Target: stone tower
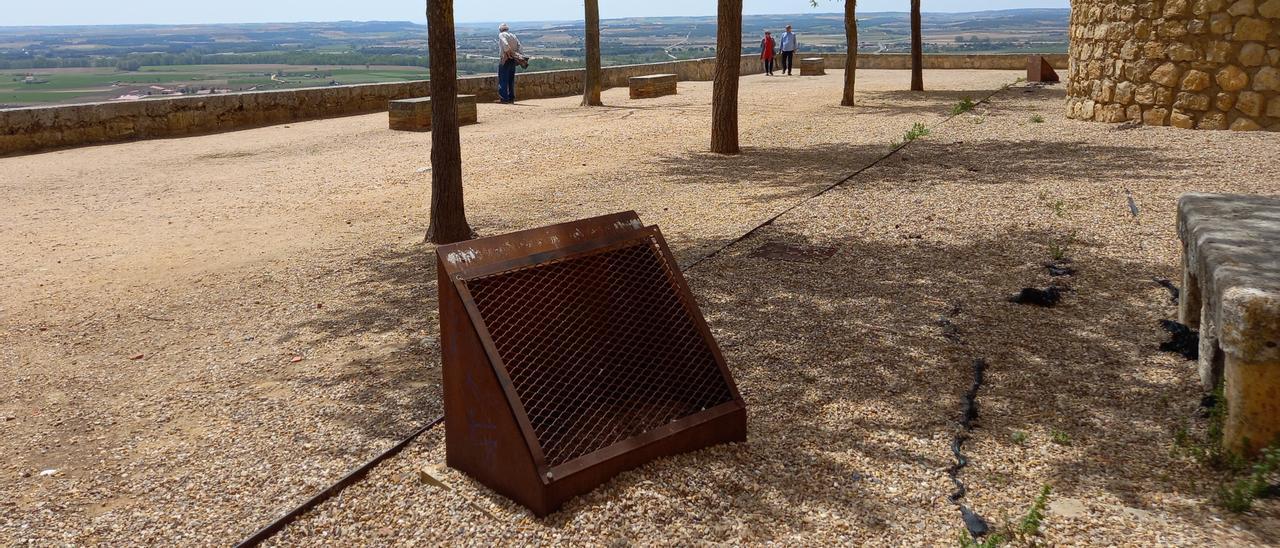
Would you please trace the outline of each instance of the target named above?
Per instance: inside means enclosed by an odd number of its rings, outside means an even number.
[[[1171,125],[1182,128],[1280,131],[1280,0],[1072,0],[1068,101],[1069,117],[1112,123],[1138,119],[1149,125]]]

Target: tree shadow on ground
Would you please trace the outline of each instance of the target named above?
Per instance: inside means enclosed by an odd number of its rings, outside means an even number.
[[[723,155],[706,152],[688,152],[655,158],[655,164],[661,166],[665,179],[678,184],[701,185],[749,185],[753,189],[767,189],[744,199],[757,203],[795,203],[830,185],[841,182],[874,163],[880,168],[888,168],[904,182],[927,179],[934,182],[973,184],[1031,184],[1048,174],[1070,173],[1090,181],[1160,179],[1191,165],[1188,160],[1169,156],[1158,150],[1142,147],[1103,145],[1083,140],[1063,141],[1028,141],[994,140],[951,142],[938,141],[926,137],[897,152],[889,145],[829,143],[801,148],[779,147],[748,147],[739,155]],[[733,180],[713,180],[705,175],[709,172],[734,173]],[[847,184],[862,185],[878,182],[861,177]]]
[[[947,448],[962,410],[960,398],[971,382],[969,364],[980,357],[989,363],[988,382],[980,393],[979,435],[1008,453],[1029,454],[1006,435],[1009,430],[1065,432],[1076,444],[1050,457],[1052,483],[1067,494],[1084,477],[1131,507],[1165,512],[1197,524],[1205,515],[1180,506],[1150,507],[1149,490],[1195,499],[1206,495],[1196,483],[1167,478],[1160,470],[1206,475],[1169,453],[1171,425],[1198,399],[1193,363],[1171,363],[1155,350],[1164,335],[1155,326],[1169,311],[1167,294],[1149,280],[1168,265],[1142,260],[1118,260],[1083,248],[1074,256],[1081,273],[1067,281],[1074,290],[1058,308],[1044,309],[1010,303],[1006,299],[1023,287],[1052,283],[1041,264],[1050,257],[1051,231],[1018,228],[958,242],[934,241],[935,234],[899,241],[845,237],[816,239],[772,226],[688,275],[725,347],[752,411],[753,440],[786,434],[796,447],[823,447],[822,453],[857,452],[893,471],[917,457],[938,465],[937,452]],[[752,256],[751,251],[769,242],[836,247],[839,251],[829,262],[818,265],[776,262]],[[856,440],[893,438],[895,434],[945,446],[907,456]],[[814,428],[842,405],[853,409],[847,431]],[[993,491],[989,475],[969,471],[968,482]],[[1150,447],[1141,461],[1117,458]],[[950,493],[950,484],[933,482],[940,498]],[[803,463],[814,457],[799,451],[787,457]],[[966,450],[978,463],[992,453]],[[886,414],[891,409],[898,420],[866,420]],[[941,328],[942,319],[957,327],[955,333]],[[776,485],[785,493],[795,486]]]
[[[1067,486],[1082,476],[1094,477],[1108,492],[1134,506],[1142,506],[1140,486],[1157,482],[1161,489],[1192,498],[1204,495],[1187,484],[1153,477],[1152,469],[1163,467],[1197,473],[1158,450],[1142,462],[1117,463],[1114,455],[1169,444],[1167,424],[1176,401],[1195,397],[1193,367],[1171,372],[1181,383],[1152,379],[1164,364],[1152,357],[1161,336],[1154,323],[1168,312],[1167,299],[1149,279],[1171,267],[1151,260],[1124,260],[1095,250],[1106,242],[1083,242],[1074,257],[1081,272],[1069,282],[1075,290],[1058,309],[1027,308],[1004,300],[1023,287],[1050,284],[1041,264],[1051,255],[1048,243],[1060,235],[1044,229],[1008,227],[996,234],[953,234],[921,228],[919,234],[813,235],[796,228],[796,222],[823,225],[824,219],[788,219],[786,226],[769,226],[687,273],[750,408],[750,442],[652,463],[574,502],[543,525],[570,529],[578,513],[604,510],[621,492],[639,493],[655,468],[676,479],[687,496],[671,502],[671,523],[695,529],[709,524],[681,523],[680,505],[708,499],[725,501],[725,523],[745,515],[762,516],[757,534],[782,541],[815,511],[842,517],[873,536],[904,516],[917,519],[942,513],[961,527],[945,497],[951,491],[945,472],[973,358],[990,362],[990,382],[979,397],[986,409],[979,431],[1062,430],[1081,443],[1051,460],[1055,482]],[[885,185],[923,194],[934,184],[1016,185],[1034,182],[1036,174],[1069,170],[1075,179],[1103,182],[1160,179],[1187,167],[1156,150],[1084,142],[992,141],[949,143],[924,140],[847,184],[867,189]],[[361,260],[347,307],[302,326],[334,341],[375,332],[435,332],[435,272],[429,245],[375,253]],[[806,176],[834,183],[889,151],[885,146],[831,144],[809,149],[753,149],[734,157],[689,153],[656,159],[673,182],[689,184],[731,184],[700,175],[728,169],[765,189],[749,199],[790,207],[814,192],[794,187]],[[410,344],[391,354],[390,371],[347,396],[371,435],[385,436],[436,401],[425,395],[438,367],[438,348],[430,343],[414,350]],[[836,255],[823,264],[784,263],[750,256],[751,251],[768,242],[836,247]],[[728,240],[668,236],[675,250],[720,249]],[[345,380],[367,377],[368,359],[351,361]],[[1005,452],[1026,450],[995,434],[988,440]],[[959,345],[938,326],[944,317],[959,329]],[[502,498],[483,490],[497,504],[519,512]],[[405,411],[406,398],[421,407]],[[974,160],[962,166],[947,157]],[[916,487],[893,491],[903,481]]]

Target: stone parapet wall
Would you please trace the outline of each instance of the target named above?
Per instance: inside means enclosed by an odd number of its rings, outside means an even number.
[[[1139,120],[1148,125],[1170,125],[1183,128],[1280,131],[1280,0],[1074,0],[1071,18],[1071,42],[1068,87],[1068,115],[1077,119],[1113,122]]]
[[[931,54],[923,57],[924,68],[928,70],[949,69],[990,70],[1026,70],[1028,54]],[[911,56],[907,54],[859,54],[858,59],[858,69],[869,69],[907,70],[911,68]],[[842,69],[846,59],[846,54],[823,54],[828,69]],[[1065,70],[1068,65],[1068,56],[1064,54],[1037,54],[1044,56],[1055,68]]]
[[[8,109],[0,109],[0,156],[71,147],[143,139],[196,135],[308,120],[387,111],[389,101],[430,95],[428,81],[416,81],[150,99],[135,101]],[[630,77],[664,73],[677,74],[682,81],[708,81],[714,79],[715,58],[708,58],[651,64],[604,67],[604,88],[626,87]],[[517,98],[525,99],[567,96],[582,93],[583,69],[521,73],[517,79]],[[1025,55],[927,55],[924,62],[928,69],[1024,69]],[[486,102],[497,100],[496,75],[459,78],[459,92]],[[909,69],[909,55],[859,55],[859,69]],[[757,55],[743,55],[741,68],[743,75],[763,73],[763,64]],[[826,54],[828,68],[843,68],[844,55]]]

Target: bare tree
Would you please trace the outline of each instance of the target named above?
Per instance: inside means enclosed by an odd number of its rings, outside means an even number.
[[[736,154],[740,153],[738,125],[738,102],[742,47],[742,12],[743,0],[718,0],[718,16],[716,62],[713,86],[712,135],[711,152],[724,154]]]
[[[583,106],[602,106],[601,93],[602,84],[601,67],[601,47],[599,5],[598,0],[584,0],[585,8],[585,45],[586,65],[584,79],[584,87]]]
[[[858,32],[856,16],[856,0],[845,0],[845,26],[847,45],[843,92],[841,106],[855,106],[856,73],[858,52]]]
[[[911,20],[912,42],[911,46],[912,66],[912,77],[911,90],[916,91],[924,91],[923,76],[923,47],[921,15],[921,0],[911,0]]]
[[[845,78],[841,106],[855,106],[856,74],[858,50],[858,32],[856,16],[856,0],[845,0],[845,27],[847,44],[845,70]],[[818,0],[810,0],[811,6],[816,8],[819,4]]]
[[[431,152],[432,182],[430,224],[426,238],[435,244],[446,244],[471,239],[474,235],[466,219],[464,206],[460,140],[457,111],[456,42],[453,6],[453,0],[427,0],[428,39],[432,114],[432,148]]]

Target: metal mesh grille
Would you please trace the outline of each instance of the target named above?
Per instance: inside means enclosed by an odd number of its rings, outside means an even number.
[[[652,239],[629,241],[596,251],[465,281],[526,411],[549,466],[555,466],[671,422],[732,400],[732,396],[710,349],[689,314],[672,279],[671,267]]]

